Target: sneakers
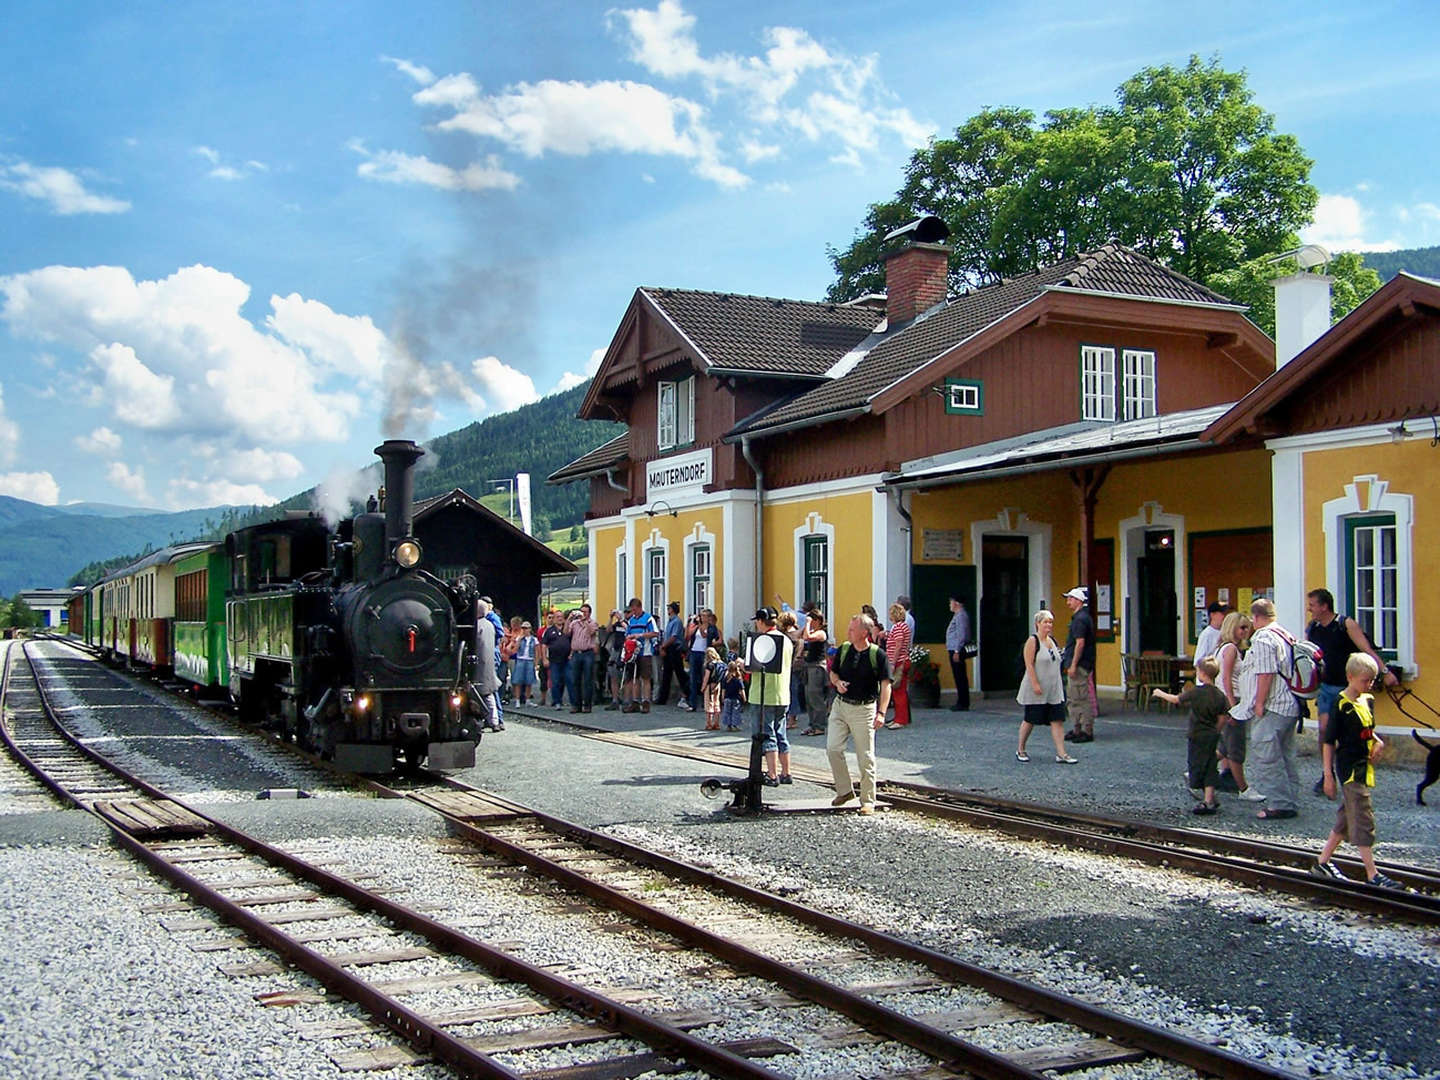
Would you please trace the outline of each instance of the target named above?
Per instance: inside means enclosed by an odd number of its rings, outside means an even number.
[[[778,786],[780,782],[778,778],[768,776],[763,779],[764,786],[769,787],[774,787]]]
[[[682,701],[678,703],[678,707],[683,711],[690,712],[694,711],[692,707],[686,702]]]
[[[1240,800],[1250,802],[1256,802],[1265,801],[1266,796],[1259,794],[1252,786],[1238,792],[1236,797]]]
[[[831,805],[836,807],[841,806],[857,798],[856,792],[852,791],[838,793],[832,800]]]
[[[1377,872],[1376,875],[1368,880],[1367,884],[1373,887],[1376,887],[1399,890],[1403,890],[1405,888],[1398,882],[1381,872]]]
[[[1199,816],[1209,816],[1218,814],[1221,810],[1219,803],[1212,803],[1200,802],[1195,805],[1192,810],[1193,814]]]
[[[789,785],[793,784],[793,780],[790,774],[783,774],[778,779],[778,783],[781,785]]]
[[[1328,861],[1317,861],[1308,868],[1309,876],[1325,879],[1346,880],[1345,875],[1332,863]]]

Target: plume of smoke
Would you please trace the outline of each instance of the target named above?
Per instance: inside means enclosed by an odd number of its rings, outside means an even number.
[[[472,250],[489,251],[496,265],[479,267],[461,259],[431,260],[410,269],[396,289],[395,306],[389,336],[392,346],[384,366],[382,432],[387,437],[425,437],[443,399],[457,399],[477,414],[487,406],[464,372],[473,357],[495,354],[529,353],[530,312],[534,297],[533,271],[521,260],[504,256],[494,241],[480,243]]]
[[[324,480],[316,487],[312,501],[312,509],[319,514],[332,529],[338,522],[352,515],[358,507],[362,507],[369,495],[375,492],[380,483],[380,468],[376,464],[357,471],[345,466],[335,465]]]

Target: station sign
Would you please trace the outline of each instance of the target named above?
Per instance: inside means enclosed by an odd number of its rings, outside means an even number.
[[[647,502],[652,502],[656,499],[684,493],[699,493],[713,480],[713,447],[689,453],[676,455],[650,462],[646,467],[647,489]]]

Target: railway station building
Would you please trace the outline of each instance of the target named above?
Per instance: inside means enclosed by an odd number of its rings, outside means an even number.
[[[1231,301],[1118,244],[948,299],[946,228],[928,217],[894,233],[885,294],[844,305],[664,288],[639,288],[631,298],[579,414],[625,422],[630,430],[551,474],[550,482],[589,482],[590,592],[599,608],[639,595],[650,609],[713,607],[731,636],[760,602],[819,603],[840,635],[846,618],[867,602],[883,613],[900,593],[913,597],[918,642],[942,653],[949,594],[965,597],[979,647],[970,682],[980,691],[1014,690],[1018,655],[1038,607],[1054,610],[1063,631],[1066,589],[1087,583],[1097,627],[1099,688],[1121,692],[1129,657],[1186,655],[1192,649],[1209,601],[1246,605],[1256,595],[1273,595],[1292,540],[1275,536],[1277,480],[1266,434],[1221,423],[1277,375],[1275,345]],[[1297,605],[1282,593],[1282,621],[1303,626],[1303,588]]]
[[[1324,587],[1335,597],[1336,610],[1359,621],[1384,659],[1402,668],[1406,684],[1440,708],[1440,700],[1425,681],[1440,662],[1440,609],[1434,601],[1440,580],[1440,282],[1400,273],[1333,327],[1329,327],[1327,291],[1318,332],[1300,334],[1301,350],[1211,425],[1201,437],[1214,447],[1263,445],[1271,460],[1274,531],[1275,600],[1283,622],[1299,632],[1308,590]],[[1381,726],[1409,727],[1409,719],[1382,699],[1376,717]],[[1440,727],[1440,717],[1419,706],[1417,716]]]

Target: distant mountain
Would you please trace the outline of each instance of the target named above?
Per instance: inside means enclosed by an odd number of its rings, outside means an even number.
[[[0,596],[8,596],[27,587],[62,587],[76,571],[87,564],[123,554],[135,555],[199,536],[233,509],[221,507],[177,512],[131,512],[131,516],[74,513],[72,508],[49,507],[0,496]]]
[[[169,512],[159,508],[148,508],[91,502],[78,502],[50,508],[60,513],[97,517],[132,517],[152,515],[162,515]]]
[[[1385,252],[1364,252],[1362,256],[1366,266],[1376,271],[1383,281],[1387,281],[1403,270],[1414,275],[1440,279],[1440,245],[1424,248],[1408,249]]]

